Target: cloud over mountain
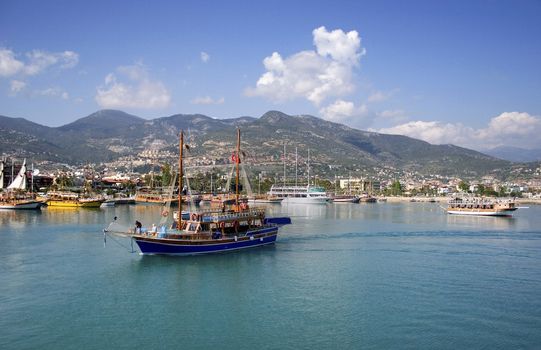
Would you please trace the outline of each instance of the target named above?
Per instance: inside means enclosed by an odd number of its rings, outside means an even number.
[[[191,102],[192,104],[201,105],[217,105],[222,104],[225,102],[225,98],[223,97],[217,99],[213,99],[213,98],[209,96],[205,96],[203,97],[198,97],[192,100]]]
[[[327,99],[346,95],[352,92],[355,87],[353,80],[354,70],[358,65],[361,57],[366,52],[361,46],[361,39],[356,31],[345,32],[340,29],[329,31],[324,27],[319,27],[312,32],[313,40],[316,50],[302,51],[285,58],[276,51],[262,61],[266,71],[258,80],[255,87],[246,90],[247,96],[262,96],[274,101],[284,101],[299,98],[304,98],[319,107]]]
[[[366,115],[368,111],[365,104],[357,106],[352,102],[339,99],[333,103],[323,108],[319,111],[323,117],[327,120],[339,123],[347,122],[351,117],[362,117]]]
[[[497,116],[492,118],[485,128],[475,129],[464,125],[460,123],[444,123],[436,121],[412,121],[389,128],[378,129],[378,132],[393,134],[399,134],[421,139],[433,144],[454,144],[477,149],[488,149],[503,146],[510,146],[526,148],[541,148],[541,117],[522,112],[505,112]]]
[[[103,108],[127,108],[150,109],[159,109],[167,107],[170,103],[171,97],[169,92],[162,82],[151,78],[145,67],[141,64],[134,64],[136,65],[121,66],[116,69],[116,73],[110,73],[105,78],[104,85],[97,88],[97,92],[95,99],[99,106]]]

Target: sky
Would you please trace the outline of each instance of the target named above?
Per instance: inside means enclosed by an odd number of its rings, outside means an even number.
[[[259,117],[269,110],[278,110],[290,115],[310,115],[364,130],[411,136],[436,144],[452,144],[480,150],[503,146],[541,149],[541,0],[502,1],[271,1],[76,1],[52,0],[48,1],[2,0],[0,4],[0,115],[24,118],[47,126],[62,126],[101,109],[116,109],[148,119],[173,115],[199,113],[215,118]]]

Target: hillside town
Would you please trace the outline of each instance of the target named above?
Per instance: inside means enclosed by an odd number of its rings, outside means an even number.
[[[450,197],[466,193],[483,196],[513,197],[536,200],[541,198],[541,166],[533,170],[521,168],[516,169],[518,176],[512,181],[499,179],[494,176],[486,175],[479,178],[462,178],[455,176],[434,175],[430,176],[387,166],[371,171],[360,169],[350,170],[338,165],[332,166],[323,166],[315,156],[312,166],[303,162],[296,166],[294,157],[287,158],[286,165],[277,156],[257,160],[261,163],[254,164],[253,160],[247,159],[246,166],[253,191],[267,191],[273,183],[310,183],[324,187],[328,193],[401,197]],[[108,163],[78,165],[58,164],[46,161],[38,161],[34,163],[30,160],[4,156],[1,160],[3,172],[3,188],[8,186],[25,161],[27,182],[34,193],[65,188],[77,189],[88,188],[106,193],[133,192],[142,187],[164,187],[169,186],[175,172],[175,153],[147,149],[134,157],[127,157]],[[193,191],[202,193],[220,190],[220,184],[224,185],[233,164],[228,158],[195,157],[187,160],[186,175],[191,181]],[[211,189],[213,178],[216,187]],[[163,158],[167,161],[156,161]]]

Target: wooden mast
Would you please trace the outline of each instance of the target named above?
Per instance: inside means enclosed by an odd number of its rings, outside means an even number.
[[[239,173],[240,153],[240,128],[237,128],[237,140],[236,161],[236,196],[235,198],[236,210],[239,211]]]
[[[182,129],[180,133],[179,152],[179,185],[178,206],[178,218],[177,229],[181,231],[182,225],[182,194],[183,172],[183,133]]]

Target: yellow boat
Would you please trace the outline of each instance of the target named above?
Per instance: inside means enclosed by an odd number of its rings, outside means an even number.
[[[72,208],[99,208],[104,201],[103,197],[83,197],[79,194],[70,192],[50,192],[47,199],[46,203],[49,207]]]

